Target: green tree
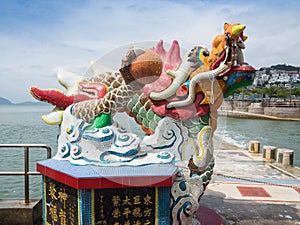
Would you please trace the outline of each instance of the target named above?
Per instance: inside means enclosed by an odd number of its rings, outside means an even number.
[[[246,88],[245,87],[241,87],[237,89],[234,93],[238,94],[242,94],[246,96],[248,96],[252,95],[252,92]]]
[[[289,98],[289,90],[285,89],[287,88],[281,87],[271,86],[270,88],[266,88],[265,90],[269,97],[280,98],[284,98],[285,100],[288,96]]]
[[[292,90],[292,95],[296,95],[294,96],[299,97],[300,95],[300,87],[294,87]]]
[[[283,87],[272,86],[268,88],[264,87],[265,88],[259,88],[257,87],[251,90],[249,90],[245,88],[240,88],[235,91],[235,93],[240,94],[251,96],[251,95],[256,94],[260,95],[262,98],[266,94],[271,98],[283,98],[285,99],[289,97],[290,95],[290,90]],[[300,96],[300,87],[296,87],[292,89],[292,95],[299,96]]]

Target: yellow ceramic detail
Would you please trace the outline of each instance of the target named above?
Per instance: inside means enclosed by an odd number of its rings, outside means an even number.
[[[203,143],[203,135],[208,132],[211,134],[211,130],[212,130],[211,126],[206,126],[202,128],[198,135],[199,145],[200,147],[200,152],[198,152],[198,154],[196,154],[196,158],[200,160],[204,157],[205,154],[204,153],[205,149]],[[199,155],[199,154],[201,151],[201,155]]]
[[[158,209],[159,211],[158,206],[158,187],[155,187],[155,225],[158,225],[158,218],[159,220],[158,215]]]
[[[242,31],[243,33],[243,30],[247,27],[245,25],[241,24],[240,25],[236,25],[232,27],[232,34],[235,35],[239,35]]]

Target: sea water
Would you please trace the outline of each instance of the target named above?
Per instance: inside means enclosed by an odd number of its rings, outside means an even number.
[[[224,141],[235,145],[248,150],[248,143],[252,140],[259,141],[261,146],[274,146],[277,148],[285,148],[289,149],[294,150],[294,165],[300,166],[300,122],[294,121],[278,121],[272,120],[250,119],[235,118],[223,116],[218,118],[218,127],[216,135]]]
[[[56,143],[56,139],[58,132],[58,125],[54,126],[48,125],[41,120],[41,115],[51,111],[51,106],[39,106],[7,105],[0,105],[0,144],[45,144],[51,147],[51,149],[55,152],[57,147]],[[0,171],[24,172],[24,148],[7,148],[9,149],[0,148]],[[24,198],[24,176],[0,176],[0,198]],[[36,171],[36,162],[47,158],[46,149],[39,149],[31,148],[29,154],[30,162],[29,166],[31,171]],[[30,198],[40,198],[41,194],[41,176],[30,176]]]
[[[275,121],[267,120],[259,120],[239,119],[227,117],[219,117],[216,135],[224,141],[237,145],[246,149],[250,140],[257,140],[261,142],[261,145],[272,145],[281,148],[287,148],[295,150],[295,165],[300,166],[300,122]],[[0,105],[0,144],[45,144],[51,147],[52,151],[52,156],[56,154],[57,148],[57,136],[59,132],[59,125],[48,125],[41,120],[41,115],[51,112],[51,106],[38,106],[28,105],[24,106],[18,105]],[[22,176],[15,177],[9,176],[0,176],[0,198],[24,198],[24,180]],[[0,171],[24,171],[23,149],[0,149]],[[117,121],[122,121],[122,125],[130,132],[138,133],[142,139],[143,133],[139,126],[136,125],[133,119],[123,113],[117,115]],[[30,171],[36,171],[36,162],[47,158],[45,149],[30,149]],[[41,194],[41,176],[30,176],[30,198],[40,198]]]

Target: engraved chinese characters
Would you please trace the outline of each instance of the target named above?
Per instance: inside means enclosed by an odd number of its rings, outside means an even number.
[[[156,188],[126,188],[121,191],[118,189],[109,189],[105,190],[105,194],[103,189],[99,189],[95,190],[95,205],[96,219],[95,217],[96,224],[109,225],[107,224],[116,225],[146,225],[155,224],[155,222],[158,218],[155,217],[155,213],[158,206],[156,204]]]
[[[77,194],[77,190],[69,187],[61,183],[56,181],[49,178],[45,178],[44,189],[45,187],[45,194],[44,198],[46,201],[46,213],[47,211],[46,219],[48,224],[63,225],[78,225],[78,207]]]

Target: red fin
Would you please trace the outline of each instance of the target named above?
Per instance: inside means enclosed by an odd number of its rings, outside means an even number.
[[[31,87],[30,92],[33,97],[40,101],[48,102],[49,103],[60,108],[64,109],[68,107],[69,105],[73,104],[74,98],[74,96],[67,96],[61,92],[57,90],[53,89],[50,89],[42,90],[36,87]]]

